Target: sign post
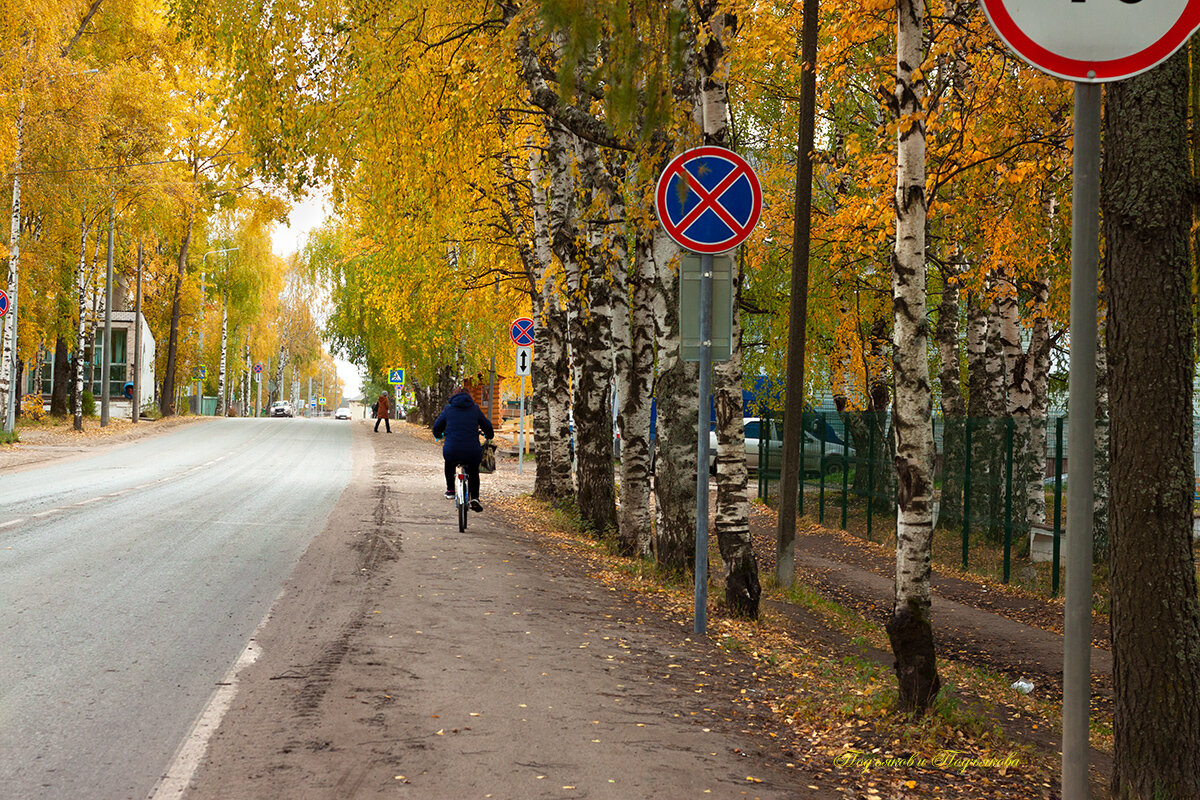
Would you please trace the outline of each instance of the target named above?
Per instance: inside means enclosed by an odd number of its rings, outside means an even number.
[[[254,366],[254,372],[257,394],[256,393],[255,415],[260,417],[261,413],[261,401],[262,377],[263,365],[257,362]]]
[[[656,186],[656,210],[660,223],[669,236],[683,248],[700,255],[699,308],[699,393],[697,428],[697,503],[695,569],[694,633],[706,634],[708,561],[708,483],[710,396],[713,349],[712,335],[714,254],[727,252],[742,243],[756,226],[762,210],[762,189],[754,170],[740,155],[721,147],[703,146],[686,151],[675,157],[664,170]]]
[[[1045,73],[1075,82],[1070,320],[1069,407],[1087,410],[1095,407],[1098,285],[1101,83],[1126,79],[1153,68],[1176,52],[1200,25],[1200,0],[1097,2],[1044,3],[1027,0],[981,0],[986,16],[999,37],[1015,54]],[[1088,781],[1089,756],[1092,524],[1095,419],[1091,413],[1082,413],[1073,419],[1067,451],[1074,477],[1068,484],[1066,592],[1064,618],[1062,792],[1063,800],[1086,800],[1090,792]]]
[[[518,475],[523,473],[523,459],[526,447],[525,432],[525,378],[532,375],[532,347],[517,345],[515,359],[515,374],[520,377],[520,401],[518,463]]]
[[[521,317],[514,320],[510,327],[510,338],[516,346],[515,365],[515,374],[521,377],[520,400],[518,461],[518,475],[523,474],[523,460],[525,453],[525,434],[524,430],[525,404],[525,377],[532,375],[532,346],[534,342],[534,321],[528,317]]]
[[[389,383],[393,386],[394,398],[393,405],[395,409],[393,413],[394,418],[400,419],[398,414],[401,391],[401,387],[405,384],[405,368],[394,368],[389,370]]]

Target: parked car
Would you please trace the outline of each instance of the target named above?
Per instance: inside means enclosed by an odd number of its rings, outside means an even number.
[[[277,401],[271,405],[271,417],[294,417],[294,412],[292,405],[289,401]]]
[[[757,472],[760,466],[760,446],[765,426],[769,424],[767,454],[772,471],[781,469],[783,426],[775,420],[765,422],[756,416],[743,419],[747,468],[751,471]],[[826,441],[824,445],[824,463],[826,475],[842,471],[856,455],[854,448],[838,443]],[[804,472],[820,473],[822,461],[822,443],[811,431],[804,431]],[[715,431],[711,431],[709,440],[710,454],[710,470],[715,472],[717,439]]]
[[[351,414],[349,406],[340,406],[335,413],[335,419],[340,420],[348,420],[351,418]]]

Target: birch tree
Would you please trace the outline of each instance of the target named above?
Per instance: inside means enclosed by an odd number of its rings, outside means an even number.
[[[892,263],[894,318],[894,366],[896,382],[893,416],[896,443],[897,501],[897,550],[895,596],[892,616],[886,626],[896,660],[900,709],[922,714],[941,687],[936,666],[931,615],[932,499],[932,469],[931,392],[927,347],[925,236],[926,216],[925,177],[925,79],[923,75],[923,0],[898,0],[897,65],[893,111],[897,125],[896,206],[896,240]]]

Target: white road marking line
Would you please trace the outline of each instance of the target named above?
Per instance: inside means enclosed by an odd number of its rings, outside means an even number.
[[[5,528],[20,524],[26,521],[24,518],[18,518],[0,524],[0,528]]]
[[[53,509],[36,513],[31,515],[32,518],[40,518],[52,515],[59,512],[62,509]]]
[[[246,647],[213,693],[178,750],[169,768],[149,795],[149,800],[177,800],[182,797],[207,753],[208,744],[232,704],[238,689],[240,672],[258,660],[262,651],[256,640],[267,623],[275,606],[284,597],[281,589],[268,611],[253,633]]]

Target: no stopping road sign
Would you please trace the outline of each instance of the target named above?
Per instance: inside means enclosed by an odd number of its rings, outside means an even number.
[[[1078,0],[1049,2],[1045,0],[980,0],[985,12],[994,29],[1007,46],[1019,56],[1044,72],[1071,81],[1093,83],[1121,80],[1148,70],[1165,60],[1181,47],[1200,25],[1200,0]]]
[[[685,249],[695,253],[712,254],[729,251],[745,240],[757,224],[762,208],[762,189],[756,174],[748,162],[735,152],[720,147],[704,146],[685,151],[670,162],[659,179],[656,189],[656,209],[660,222],[668,235]]]

